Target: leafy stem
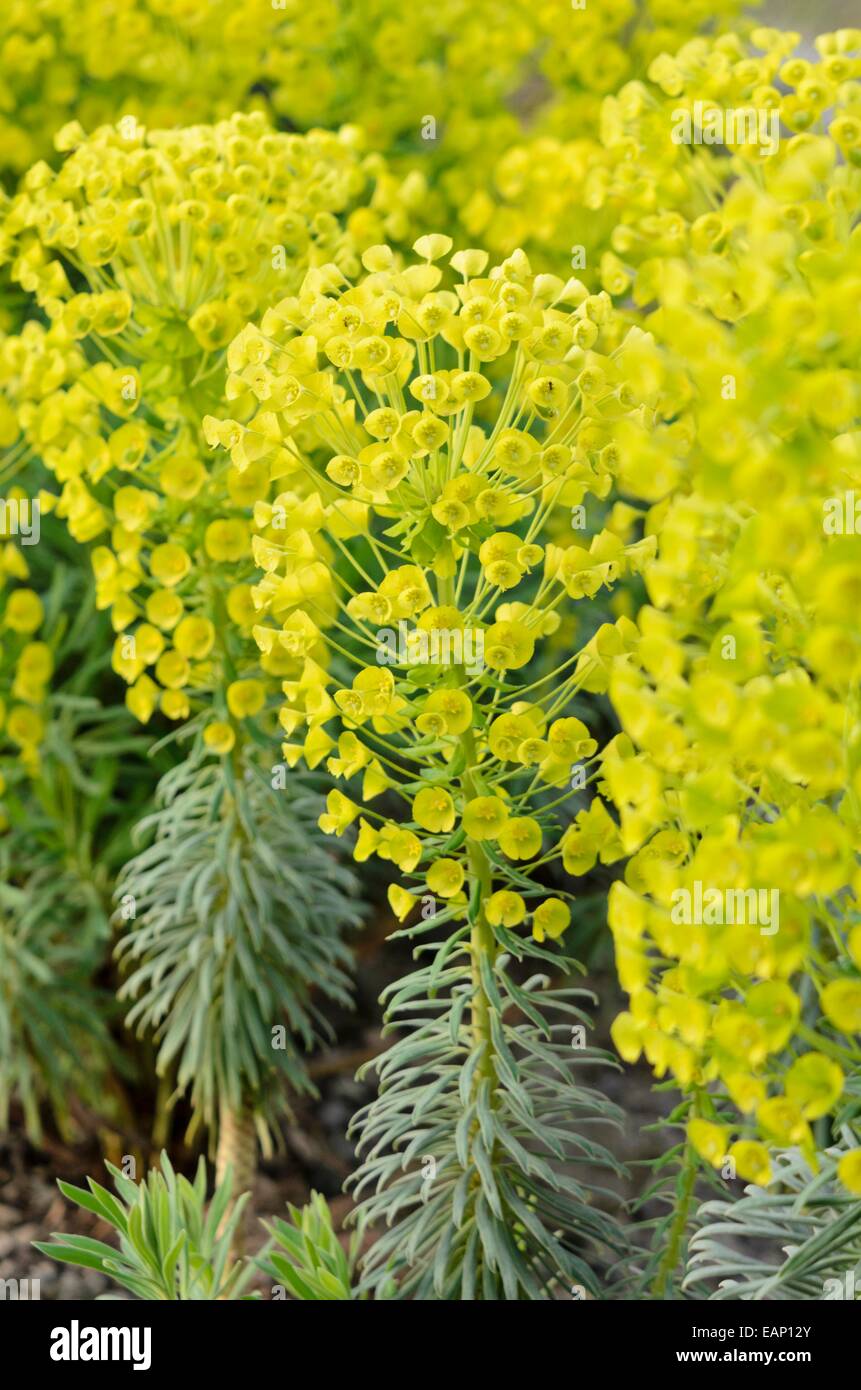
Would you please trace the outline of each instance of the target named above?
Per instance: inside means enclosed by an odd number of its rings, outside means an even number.
[[[651,1288],[651,1297],[661,1300],[665,1298],[668,1284],[678,1265],[694,1192],[699,1160],[689,1137],[684,1146],[680,1176],[677,1191],[677,1202],[675,1215],[669,1233],[667,1246]],[[697,1102],[695,1097],[690,1110],[692,1115],[697,1113]]]

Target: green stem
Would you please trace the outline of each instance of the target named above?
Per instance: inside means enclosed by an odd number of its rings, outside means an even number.
[[[471,924],[470,945],[472,992],[471,1017],[474,1044],[484,1048],[482,1060],[475,1077],[476,1086],[486,1078],[493,1094],[498,1083],[491,1030],[491,1008],[481,977],[481,959],[486,956],[492,968],[495,962],[497,947],[492,929],[486,918],[486,902],[493,890],[491,863],[481,842],[467,838],[467,857],[472,888],[478,891],[469,895],[475,902],[475,915]],[[465,800],[478,795],[474,772],[479,761],[473,731],[471,727],[460,736],[465,759],[465,768],[460,780]],[[454,579],[449,576],[439,582],[439,600],[442,605],[454,603]],[[465,675],[461,668],[458,679],[461,685],[465,684]]]
[[[665,1299],[667,1285],[678,1264],[692,1200],[698,1167],[698,1157],[690,1141],[687,1140],[683,1157],[682,1180],[677,1196],[676,1212],[670,1230],[668,1244],[651,1289],[651,1297],[657,1300]]]
[[[482,981],[481,962],[483,956],[487,958],[492,968],[495,962],[497,947],[492,929],[486,918],[486,902],[492,891],[492,866],[480,841],[467,839],[467,856],[472,886],[478,890],[475,900],[475,916],[471,926],[470,945],[472,988],[471,1016],[474,1044],[484,1048],[484,1055],[475,1076],[476,1086],[483,1077],[490,1082],[491,1091],[495,1090],[497,1079],[490,1018],[490,1004]],[[469,799],[477,795],[473,774],[476,757],[475,743],[472,731],[468,730],[462,737],[467,763],[461,782],[465,797]]]
[[[493,1088],[497,1082],[490,1021],[490,1006],[481,977],[481,957],[486,956],[492,965],[495,961],[496,945],[491,928],[486,919],[485,903],[492,890],[491,868],[486,854],[478,842],[470,842],[468,852],[470,872],[479,889],[476,918],[472,924],[470,938],[471,970],[473,993],[471,1009],[474,1044],[484,1048],[484,1055],[476,1076],[488,1078]]]

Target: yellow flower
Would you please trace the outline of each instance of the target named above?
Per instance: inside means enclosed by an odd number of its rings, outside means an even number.
[[[762,1186],[767,1186],[771,1179],[771,1166],[768,1151],[764,1145],[755,1141],[747,1140],[738,1140],[730,1146],[729,1157],[734,1160],[738,1177]]]
[[[463,885],[465,876],[463,867],[459,861],[449,858],[442,858],[435,861],[429,868],[426,875],[427,884],[431,892],[443,898],[449,898],[458,893]]]
[[[491,750],[497,758],[512,761],[519,757],[519,750],[523,743],[537,736],[535,726],[525,714],[506,713],[495,718],[490,726],[488,739]]]
[[[327,756],[335,745],[333,740],[320,724],[310,729],[303,746],[303,754],[309,767],[314,768]]]
[[[370,751],[358,739],[352,732],[345,732],[338,738],[338,758],[328,758],[327,767],[332,776],[349,778],[365,767],[370,758]]]
[[[785,1086],[787,1095],[792,1102],[797,1105],[806,1120],[819,1118],[832,1110],[843,1091],[845,1078],[839,1065],[823,1054],[811,1052],[796,1059],[786,1075]]]
[[[453,242],[451,237],[443,234],[435,233],[421,236],[413,244],[413,250],[420,256],[430,262],[440,259],[451,250]],[[465,263],[464,258],[470,253],[459,253],[460,262],[456,269],[462,268]],[[483,253],[479,252],[472,252],[473,260],[472,264],[476,264],[475,257],[481,257]],[[474,273],[484,267],[480,266]],[[452,264],[457,258],[452,258]]]
[[[115,632],[123,632],[134,620],[140,616],[139,609],[136,603],[124,595],[111,605],[111,624]]]
[[[112,669],[130,685],[144,670],[144,660],[137,654],[133,637],[118,636],[112,650]]]
[[[134,634],[137,654],[146,665],[151,665],[156,662],[164,649],[165,641],[161,632],[151,624],[144,623],[137,628]]]
[[[206,617],[199,615],[188,615],[179,622],[174,633],[174,643],[177,650],[190,660],[200,661],[205,659],[212,650],[215,640],[215,629],[213,623]]]
[[[441,716],[446,734],[460,735],[470,728],[472,720],[472,702],[464,692],[456,689],[437,690],[428,696],[424,707],[425,713]]]
[[[732,1072],[724,1076],[728,1091],[733,1101],[744,1114],[754,1113],[765,1098],[765,1084],[761,1079],[745,1072]]]
[[[204,540],[204,547],[209,557],[220,562],[235,563],[250,553],[250,538],[248,524],[238,519],[226,519],[212,522],[206,529]]]
[[[190,712],[190,704],[188,698],[182,691],[174,690],[163,690],[160,697],[159,706],[163,714],[172,721],[186,720]]]
[[[232,682],[227,688],[226,697],[229,710],[232,716],[238,720],[254,716],[262,709],[265,699],[265,688],[260,681],[253,679],[245,679]]]
[[[220,755],[224,755],[230,752],[235,745],[236,735],[232,726],[224,721],[213,721],[206,726],[203,733],[203,739],[207,748]]]
[[[551,754],[571,764],[578,760],[591,757],[597,749],[597,742],[590,737],[588,728],[583,722],[575,718],[556,719],[550,725],[547,736]]]
[[[537,942],[543,942],[547,936],[553,940],[559,939],[570,924],[571,918],[570,910],[563,900],[556,898],[547,898],[535,908],[532,915],[533,920],[532,935]]]
[[[252,586],[245,584],[239,584],[232,587],[228,593],[226,602],[228,615],[233,623],[238,627],[247,627],[255,621],[256,611],[254,604]]]
[[[748,1012],[756,1018],[764,1029],[769,1050],[774,1052],[780,1050],[792,1035],[800,1010],[800,1001],[791,988],[783,981],[768,981],[754,986],[747,992],[746,1005]]]
[[[861,1147],[849,1151],[842,1155],[837,1166],[838,1177],[846,1189],[855,1196],[861,1196]]]
[[[202,348],[209,352],[215,352],[227,346],[237,333],[241,325],[241,320],[236,310],[226,303],[213,300],[199,307],[188,320],[188,326]]]
[[[418,566],[406,565],[388,571],[379,586],[379,593],[391,602],[394,617],[407,618],[415,616],[432,603],[433,599],[427,580],[423,572]]]
[[[386,773],[378,760],[374,759],[368,766],[365,771],[362,784],[362,796],[364,801],[369,801],[380,795],[386,790],[393,785],[392,781]]]
[[[573,823],[564,833],[561,840],[564,869],[573,876],[582,876],[591,869],[599,857],[603,863],[611,863],[621,857],[622,849],[618,828],[610,816],[603,801],[596,796],[587,810],[578,812]],[[612,886],[609,899],[610,912],[621,907],[621,900],[624,895],[624,885],[616,883]]]
[[[491,926],[503,925],[508,928],[519,925],[524,919],[526,915],[526,904],[521,895],[510,890],[498,890],[490,895],[485,904],[485,914]]]
[[[387,891],[388,900],[398,920],[403,921],[413,909],[418,901],[417,897],[397,884],[390,884]]]
[[[821,998],[822,1008],[830,1022],[843,1033],[861,1033],[861,981],[846,979],[829,982],[824,988]]]
[[[23,706],[15,706],[10,710],[6,724],[6,733],[10,739],[21,747],[39,744],[44,736],[45,729],[44,722],[36,712]]]
[[[519,669],[531,660],[534,650],[534,640],[530,632],[521,622],[499,622],[491,625],[485,633],[484,646],[484,658],[487,665],[496,670]]]
[[[365,862],[378,848],[380,841],[380,833],[363,818],[359,820],[359,832],[354,849],[353,856],[357,862]]]
[[[540,851],[542,842],[542,833],[540,825],[533,817],[517,817],[508,820],[498,838],[499,846],[508,858],[518,860],[531,858]]]
[[[718,1043],[733,1059],[736,1064],[746,1060],[755,1068],[763,1063],[768,1053],[768,1042],[765,1030],[760,1021],[750,1015],[745,1007],[728,1001],[721,1001],[713,1022],[713,1033]]]
[[[642,1028],[639,1020],[629,1012],[621,1012],[614,1020],[610,1029],[611,1038],[619,1054],[625,1062],[632,1064],[637,1062],[642,1052]]]
[[[190,668],[188,660],[175,650],[171,649],[162,654],[158,659],[155,670],[156,678],[161,685],[171,690],[178,690],[188,683]]]
[[[113,499],[114,511],[119,522],[126,530],[134,532],[147,528],[153,511],[158,507],[158,498],[156,494],[131,486],[118,488]]]
[[[45,685],[54,671],[53,657],[50,648],[46,643],[38,641],[27,643],[17,660],[16,667],[16,680],[22,679],[37,685]]]
[[[422,416],[414,426],[412,432],[413,438],[421,451],[431,452],[439,448],[442,443],[447,439],[449,431],[445,423],[432,414],[428,413]]]
[[[144,674],[139,677],[126,691],[126,704],[132,714],[143,724],[148,723],[158,703],[160,692],[159,688],[151,678]]]
[[[445,833],[452,829],[455,821],[455,809],[452,797],[444,788],[428,787],[419,791],[412,804],[412,817],[422,828],[434,833]]]
[[[481,796],[473,798],[467,802],[463,810],[462,821],[463,828],[469,837],[476,840],[496,840],[508,820],[508,809],[504,801],[496,796]]]
[[[353,689],[361,695],[363,710],[368,714],[376,716],[385,715],[389,709],[394,691],[394,677],[387,668],[366,668],[357,674],[353,682]]]
[[[199,458],[193,455],[173,455],[162,463],[159,474],[159,480],[163,491],[169,497],[185,501],[191,500],[197,496],[206,481],[206,472]]]
[[[719,1168],[727,1155],[727,1143],[728,1133],[726,1127],[700,1118],[693,1118],[688,1122],[687,1131],[689,1141],[699,1155],[715,1168]]]
[[[352,802],[337,790],[331,790],[327,796],[327,811],[319,817],[318,822],[320,829],[326,834],[333,834],[341,836],[360,812],[360,808]]]
[[[146,601],[146,615],[149,622],[163,631],[168,632],[174,628],[182,616],[184,611],[181,597],[167,589],[158,589],[149,595]]]
[[[22,634],[31,634],[39,628],[43,620],[44,612],[42,601],[36,593],[29,589],[16,589],[11,593],[7,602],[3,621],[6,626]]]
[[[169,588],[176,586],[188,575],[191,569],[191,558],[183,547],[174,543],[168,542],[157,546],[152,550],[150,558],[150,574],[161,584]]]
[[[377,852],[380,858],[393,862],[404,872],[409,873],[415,868],[421,858],[422,848],[420,839],[411,832],[386,825],[381,831]]]
[[[757,1120],[762,1130],[774,1143],[785,1145],[809,1146],[811,1140],[811,1134],[808,1126],[797,1106],[786,1097],[775,1097],[765,1101],[758,1107]]]

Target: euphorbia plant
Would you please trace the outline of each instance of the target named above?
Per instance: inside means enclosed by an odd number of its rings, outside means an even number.
[[[144,1301],[230,1301],[261,1298],[261,1291],[246,1292],[252,1280],[266,1274],[272,1282],[272,1298],[308,1301],[347,1301],[354,1297],[354,1272],[359,1236],[357,1232],[346,1250],[333,1229],[331,1213],[323,1196],[312,1191],[309,1202],[302,1210],[288,1205],[288,1221],[277,1217],[266,1229],[270,1238],[254,1260],[232,1258],[232,1243],[250,1194],[237,1192],[232,1172],[218,1180],[211,1202],[207,1204],[207,1174],[204,1159],[199,1160],[193,1183],[175,1172],[165,1151],[160,1154],[160,1169],[151,1168],[144,1180],[137,1184],[108,1162],[117,1197],[89,1177],[87,1190],[59,1181],[61,1194],[117,1232],[119,1249],[88,1236],[53,1232],[51,1242],[33,1242],[36,1248],[60,1262],[95,1270]],[[231,1193],[237,1194],[231,1211]]]
[[[652,542],[627,546],[609,529],[598,530],[590,543],[544,544],[549,518],[607,494],[621,441],[630,452],[652,448],[650,400],[637,392],[653,349],[644,334],[625,330],[606,295],[590,296],[578,281],[533,275],[522,251],[487,271],[487,255],[474,249],[451,257],[457,287],[442,288],[449,237],[429,234],[415,243],[419,261],[399,270],[385,245],[364,254],[365,276],[352,285],[335,265],[310,272],[297,296],[284,300],[232,344],[230,392],[256,394],[261,408],[252,418],[207,421],[209,439],[232,447],[235,464],[289,453],[297,466],[289,493],[266,487],[255,510],[255,555],[265,574],[253,593],[262,618],[254,633],[264,653],[282,646],[305,662],[284,688],[284,758],[326,767],[357,791],[330,793],[321,827],[339,836],[358,819],[357,860],[376,855],[398,869],[389,900],[401,921],[422,904],[421,920],[406,929],[429,962],[390,991],[389,1023],[405,1031],[380,1063],[381,1095],[356,1121],[362,1164],[355,1182],[366,1218],[389,1225],[365,1259],[366,1278],[372,1286],[393,1259],[404,1295],[478,1298],[543,1296],[561,1281],[597,1288],[588,1252],[618,1248],[618,1230],[595,1206],[576,1165],[613,1163],[589,1129],[616,1113],[601,1096],[574,1083],[573,1069],[590,1060],[577,990],[553,988],[531,967],[567,973],[575,966],[559,945],[571,921],[570,893],[547,894],[542,871],[564,857],[555,812],[590,779],[598,746],[585,723],[568,712],[576,693],[605,662],[600,643],[564,656],[541,675],[534,659],[568,601],[587,598],[644,562]],[[595,828],[604,863],[622,852],[608,816]]]
[[[627,91],[614,107],[606,138],[624,170],[633,146],[674,171],[679,189],[674,245],[651,243],[641,209],[628,208],[618,241],[637,302],[656,301],[648,323],[674,360],[663,409],[678,414],[677,436],[658,473],[626,458],[618,487],[642,509],[658,550],[643,571],[649,600],[612,664],[609,692],[625,732],[604,763],[601,790],[618,809],[624,848],[634,855],[608,903],[619,974],[631,1004],[615,1023],[614,1040],[627,1061],[644,1054],[659,1076],[674,1076],[689,1101],[688,1169],[704,1163],[766,1186],[774,1174],[768,1151],[797,1147],[810,1165],[838,1132],[844,1144],[859,1140],[856,1094],[861,1020],[859,649],[858,601],[861,561],[856,512],[861,476],[858,215],[861,204],[861,90],[857,78],[861,31],[845,30],[817,39],[818,61],[795,54],[798,36],[762,29],[749,47],[738,40],[691,44],[654,66],[655,87]],[[765,157],[755,143],[687,148],[671,139],[675,108],[689,110],[701,92],[712,107],[753,105],[780,114],[780,135]],[[836,1173],[857,1194],[861,1149],[853,1149]],[[676,1214],[683,1224],[693,1180]]]
[[[193,747],[164,780],[157,809],[142,831],[154,837],[128,865],[119,890],[118,920],[128,933],[121,950],[134,969],[125,991],[135,998],[131,1021],[157,1034],[160,1074],[190,1090],[196,1118],[220,1136],[219,1171],[232,1161],[243,1187],[250,1182],[257,1132],[265,1137],[280,1079],[306,1085],[299,1049],[311,1042],[321,1021],[319,996],[345,999],[343,927],[357,920],[354,883],[320,844],[310,792],[263,756],[281,678],[292,673],[291,657],[281,649],[262,656],[249,635],[253,618],[250,507],[270,473],[251,460],[210,468],[199,424],[205,411],[226,406],[227,345],[249,314],[298,284],[307,266],[334,259],[347,273],[359,268],[346,219],[368,184],[353,132],[303,137],[274,132],[260,115],[238,115],[215,125],[148,132],[135,122],[101,127],[88,137],[76,122],[59,132],[60,168],[35,165],[6,209],[4,252],[13,278],[33,297],[49,322],[29,324],[0,347],[0,371],[10,402],[2,427],[11,444],[7,468],[41,472],[41,503],[65,521],[74,540],[91,547],[96,608],[109,610],[114,631],[113,669],[128,683],[127,706],[144,725],[163,715]],[[14,600],[21,632],[39,602],[22,595]],[[295,466],[285,450],[280,459],[285,474]]]
[[[276,679],[287,671],[277,652],[263,659],[249,640],[251,564],[249,510],[260,483],[257,467],[207,469],[201,415],[225,405],[226,348],[247,317],[298,285],[308,265],[334,261],[350,274],[358,268],[355,245],[344,221],[369,184],[353,131],[302,137],[274,132],[261,116],[237,116],[216,125],[149,131],[138,125],[102,126],[90,137],[74,122],[56,135],[64,160],[56,174],[44,162],[31,169],[5,211],[3,255],[11,274],[49,319],[2,340],[0,373],[11,406],[3,429],[11,445],[6,472],[20,471],[34,457],[45,467],[42,510],[55,509],[78,542],[91,544],[99,608],[109,609],[116,634],[113,666],[129,685],[128,706],[143,723],[157,710],[176,724],[206,705],[216,724],[205,741],[218,752],[226,751],[240,721],[260,710],[267,694],[257,669]],[[294,465],[286,452],[280,460],[286,475]]]
[[[287,1103],[286,1085],[293,1092],[313,1092],[302,1055],[330,1031],[323,1006],[326,999],[347,1007],[350,1000],[350,953],[343,938],[347,927],[359,925],[361,913],[356,879],[323,843],[315,824],[322,801],[317,791],[295,776],[288,788],[279,786],[247,748],[221,766],[199,747],[161,779],[155,810],[136,827],[145,844],[124,868],[117,887],[120,919],[130,905],[134,916],[117,949],[129,973],[119,994],[133,1002],[126,1023],[156,1039],[158,1075],[175,1079],[176,1094],[188,1093],[193,1109],[193,1128],[201,1123],[218,1136],[217,1176],[233,1167],[237,1190],[252,1186],[258,1139],[268,1152],[277,1118]]]
[[[128,1068],[111,1038],[110,1021],[117,1004],[104,985],[103,973],[109,956],[112,876],[125,853],[127,822],[147,796],[156,773],[144,764],[145,740],[124,707],[104,708],[97,695],[108,660],[102,621],[82,599],[88,578],[52,558],[50,584],[44,578],[45,547],[23,549],[11,538],[0,549],[0,839],[0,1133],[6,1132],[18,1106],[29,1138],[38,1143],[47,1111],[66,1140],[78,1135],[83,1103],[110,1124],[125,1117],[119,1078]]]

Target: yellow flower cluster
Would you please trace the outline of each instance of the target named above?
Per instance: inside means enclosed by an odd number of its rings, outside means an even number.
[[[728,191],[739,171],[748,190],[752,178],[760,178],[781,205],[785,220],[808,226],[813,195],[835,165],[833,201],[861,158],[861,87],[858,82],[860,30],[845,30],[816,39],[819,62],[795,56],[799,35],[761,27],[746,42],[734,33],[715,40],[693,39],[675,55],[664,53],[649,66],[649,81],[632,81],[602,104],[601,137],[609,161],[589,187],[589,206],[616,212],[616,224],[600,267],[602,282],[613,294],[627,289],[637,268],[636,303],[647,306],[655,296],[657,274],[673,274],[677,260],[722,256],[730,228],[723,210],[725,197],[730,211],[741,194]],[[752,259],[736,268],[737,284],[724,286],[725,302],[719,315],[731,321],[735,316],[731,295],[746,296],[748,282],[757,278],[757,263]],[[827,144],[791,140],[792,135],[828,136]]]
[[[0,174],[17,176],[51,151],[54,133],[74,114],[87,129],[132,115],[152,126],[173,126],[229,116],[240,104],[247,109],[249,92],[260,77],[266,35],[278,18],[270,0],[251,0],[240,8],[225,0],[91,0],[6,0],[0,13],[0,84],[4,93],[0,115]]]
[[[11,527],[7,508],[29,503],[21,489],[10,488],[4,500],[4,513],[0,520],[0,831],[9,823],[2,803],[8,775],[11,782],[20,767],[31,777],[39,770],[39,747],[46,732],[42,708],[55,663],[50,645],[38,637],[45,614],[41,598],[27,583],[29,568],[21,547],[10,538]]]
[[[87,131],[107,122],[139,122],[157,129],[225,118],[235,109],[265,108],[300,131],[357,122],[381,158],[375,202],[388,224],[376,235],[404,244],[416,229],[442,220],[501,256],[528,242],[557,270],[572,241],[599,244],[599,224],[582,213],[602,151],[596,141],[601,99],[630,77],[643,75],[651,59],[707,28],[721,27],[739,13],[742,0],[700,0],[686,4],[665,0],[601,0],[601,4],[516,0],[422,0],[407,10],[387,0],[355,6],[336,0],[254,0],[239,12],[225,0],[116,0],[110,5],[64,0],[11,0],[0,20],[0,67],[9,95],[0,117],[0,163],[15,177],[49,154],[54,133],[73,115]]]
[[[568,0],[546,0],[531,11],[540,38],[535,50],[536,75],[511,104],[524,116],[517,136],[488,146],[477,142],[477,157],[467,162],[462,157],[440,174],[440,184],[467,237],[479,240],[496,255],[507,255],[515,246],[524,245],[539,268],[565,273],[572,267],[590,283],[618,294],[626,287],[608,276],[600,260],[606,255],[616,209],[604,210],[612,158],[600,138],[604,97],[631,79],[643,77],[653,60],[707,29],[720,28],[737,17],[740,7],[736,0],[690,4],[651,0],[619,0],[579,6]],[[649,187],[650,171],[632,163],[626,171],[639,190]]]
[[[609,900],[619,973],[632,1002],[613,1028],[616,1045],[629,1061],[644,1053],[659,1075],[671,1073],[707,1106],[703,1088],[716,1081],[768,1144],[812,1146],[811,1122],[838,1109],[847,1073],[858,1068],[861,1027],[861,740],[858,717],[861,664],[861,327],[859,323],[861,164],[853,155],[851,111],[858,109],[858,33],[822,37],[818,66],[790,57],[794,36],[754,35],[765,56],[746,60],[745,83],[778,79],[812,102],[812,84],[831,82],[822,130],[808,129],[791,97],[778,147],[765,159],[742,147],[729,158],[705,145],[684,152],[695,188],[714,189],[709,213],[679,207],[677,235],[626,265],[636,299],[653,306],[646,323],[675,362],[667,368],[660,411],[674,420],[671,445],[657,470],[624,458],[616,472],[622,494],[644,505],[644,533],[658,544],[644,575],[649,601],[633,623],[621,618],[607,687],[625,731],[603,755],[601,792],[618,810],[623,849],[634,855]],[[703,1112],[691,1128],[692,1143],[718,1167],[728,1151],[742,1176],[760,1181],[766,1165],[758,1140],[743,1139],[729,1150],[727,1133]],[[745,93],[735,85],[725,97],[738,102]],[[646,128],[657,138],[654,110]]]
[[[492,1028],[484,968],[526,927],[538,953],[570,925],[569,897],[553,876],[629,861],[608,902],[620,980],[631,1001],[612,1029],[620,1055],[674,1078],[691,1099],[690,1144],[706,1161],[767,1183],[772,1146],[816,1147],[816,1121],[844,1117],[861,1046],[861,29],[844,28],[800,53],[799,35],[737,21],[742,0],[417,0],[417,4],[210,0],[11,0],[0,19],[0,161],[11,192],[0,195],[0,269],[39,311],[0,343],[3,480],[48,471],[38,498],[90,552],[97,607],[112,616],[114,667],[137,719],[190,720],[212,754],[231,755],[247,720],[282,729],[284,764],[323,768],[337,781],[319,826],[399,871],[388,897],[396,916],[455,923],[450,950],[472,953],[474,1033]],[[36,773],[52,658],[24,553],[0,533],[0,753]],[[602,750],[588,724],[586,697],[609,696],[622,731]],[[578,646],[574,606],[604,599],[612,616]],[[840,1168],[857,1191],[857,1158]]]
[[[358,818],[357,860],[374,855],[399,867],[409,884],[392,886],[389,901],[403,920],[423,895],[444,900],[444,920],[464,916],[474,894],[485,929],[502,933],[530,918],[535,940],[561,935],[571,915],[562,897],[529,904],[542,890],[528,875],[561,855],[553,808],[571,794],[572,767],[588,772],[598,744],[566,709],[597,663],[587,651],[534,679],[536,653],[558,625],[558,608],[640,570],[654,548],[649,538],[628,545],[606,528],[589,545],[543,543],[546,520],[609,490],[622,441],[632,455],[652,448],[653,404],[631,387],[653,350],[646,334],[625,330],[606,295],[591,296],[578,280],[534,275],[522,250],[492,269],[483,250],[461,250],[443,267],[452,239],[434,233],[416,241],[417,260],[400,269],[387,245],[371,247],[362,256],[366,274],[354,284],[334,265],[309,271],[297,296],[283,299],[231,344],[228,395],[256,394],[259,409],[250,419],[206,420],[209,442],[227,447],[238,471],[264,464],[277,480],[285,453],[292,459],[290,488],[255,508],[254,554],[263,575],[252,594],[261,618],[254,632],[263,654],[282,652],[296,665],[283,687],[284,758],[327,767],[338,780],[362,777],[360,802],[333,790],[321,827],[339,836]],[[405,803],[401,819],[368,806],[386,792]],[[622,854],[618,837],[602,846],[606,860]]]
[[[128,707],[145,723],[157,708],[174,722],[189,717],[192,698],[215,700],[221,718],[206,738],[217,751],[228,751],[234,736],[228,723],[259,713],[265,699],[265,680],[284,673],[277,652],[261,660],[251,639],[251,506],[268,487],[269,466],[212,467],[199,424],[207,411],[255,402],[249,385],[225,394],[226,347],[250,314],[298,286],[303,267],[326,262],[350,274],[359,266],[343,219],[368,182],[351,133],[298,136],[274,132],[253,113],[212,126],[153,132],[105,126],[87,138],[76,124],[62,129],[56,143],[67,155],[56,174],[43,162],[30,170],[8,207],[3,228],[12,278],[37,300],[48,319],[0,342],[0,374],[23,439],[14,456],[17,465],[36,455],[59,489],[45,496],[79,543],[91,543],[97,607],[110,610],[116,638],[112,665],[128,684]]]
[[[444,163],[469,150],[475,157],[483,137],[496,141],[498,125],[516,131],[515,117],[506,118],[505,103],[524,81],[525,64],[543,39],[533,8],[523,0],[422,0],[407,10],[389,0],[369,0],[360,7],[329,0],[308,4],[284,0],[266,58],[265,77],[273,84],[272,103],[275,111],[300,127],[356,121],[367,131],[374,149],[394,153],[408,147],[440,154]],[[422,126],[430,118],[435,127]]]
[[[593,4],[559,0],[479,0],[422,0],[406,10],[388,0],[376,0],[359,8],[328,0],[309,5],[286,0],[264,64],[275,111],[299,127],[357,121],[394,168],[408,175],[414,225],[443,223],[502,257],[521,245],[536,251],[541,266],[560,271],[569,262],[572,242],[596,247],[609,229],[587,212],[598,167],[607,159],[597,139],[602,98],[632,76],[643,75],[651,60],[708,27],[720,27],[738,15],[742,0],[642,0],[606,0]]]

